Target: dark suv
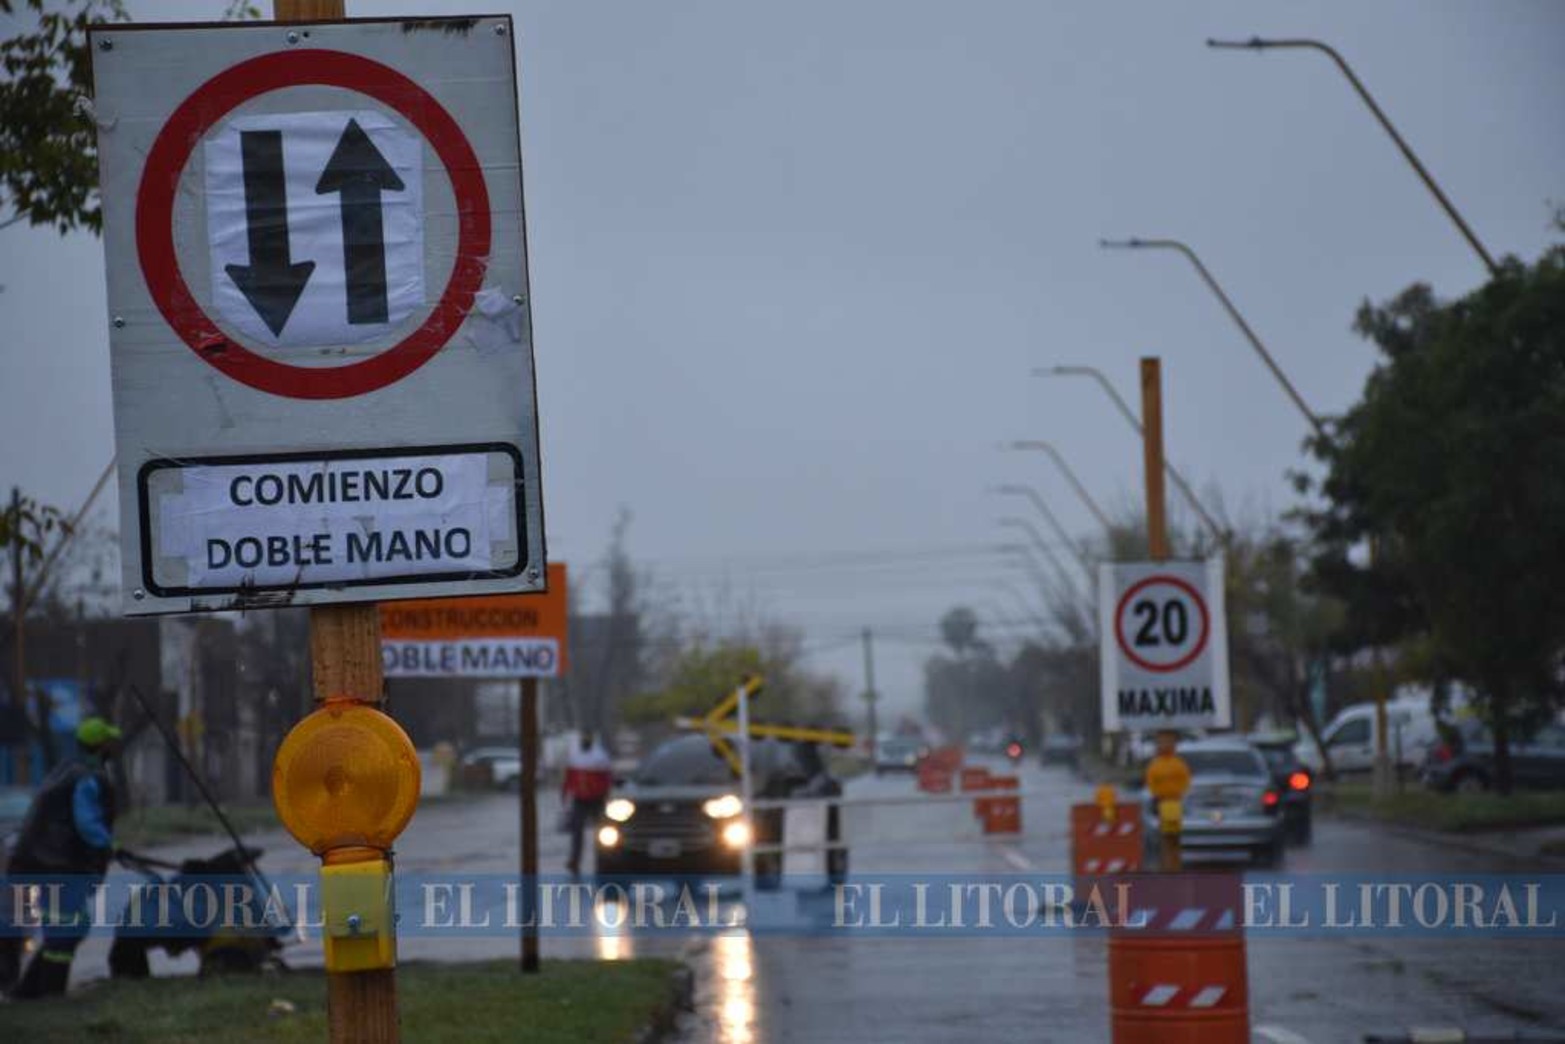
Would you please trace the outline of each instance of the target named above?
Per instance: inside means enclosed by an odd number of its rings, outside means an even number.
[[[783,840],[783,812],[775,809],[762,810],[752,818],[744,816],[738,777],[703,735],[691,735],[671,740],[654,749],[606,805],[605,818],[594,834],[598,876],[651,877],[739,873],[743,849],[749,844],[772,845]],[[828,773],[819,749],[813,744],[760,740],[751,744],[752,788],[756,799],[835,797],[841,795],[841,784]],[[763,853],[755,856],[758,884],[775,884],[781,874],[781,854]],[[848,851],[840,849],[829,852],[826,867],[833,882],[846,876]],[[827,813],[827,838],[837,842],[841,828],[835,805]]]
[[[1488,789],[1494,780],[1495,751],[1493,738],[1487,727],[1478,721],[1468,719],[1442,730],[1443,738],[1429,748],[1420,773],[1426,785],[1438,791],[1476,792]],[[1555,722],[1545,726],[1529,739],[1513,738],[1510,749],[1513,780],[1518,787],[1547,788],[1565,788],[1565,724]]]

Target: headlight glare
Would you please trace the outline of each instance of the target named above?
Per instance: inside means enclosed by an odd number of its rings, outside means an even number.
[[[616,798],[607,803],[604,813],[607,818],[615,822],[623,823],[628,820],[634,815],[636,808],[634,802],[625,798]]]
[[[739,815],[743,810],[742,800],[736,795],[726,794],[719,797],[710,799],[703,804],[703,811],[709,817],[715,819],[726,819]]]

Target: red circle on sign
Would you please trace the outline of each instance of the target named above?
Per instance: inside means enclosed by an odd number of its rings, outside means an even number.
[[[1114,619],[1115,638],[1120,649],[1128,659],[1144,670],[1160,673],[1172,672],[1189,665],[1204,651],[1210,635],[1210,616],[1201,594],[1190,584],[1181,578],[1169,575],[1155,575],[1143,579],[1129,588],[1121,598],[1116,607]],[[1133,651],[1126,640],[1122,625],[1125,608],[1133,597],[1148,587],[1156,584],[1166,584],[1177,588],[1189,598],[1200,614],[1200,629],[1198,638],[1190,652],[1176,661],[1166,664],[1157,664],[1142,658]]]
[[[141,268],[154,302],[169,325],[200,358],[245,385],[277,395],[302,399],[336,399],[365,394],[400,380],[428,361],[461,326],[482,283],[491,244],[488,195],[478,159],[458,124],[426,90],[396,70],[366,58],[338,51],[305,48],[255,57],[219,73],[193,92],[170,116],[149,151],[137,198],[136,239]],[[398,343],[368,359],[340,367],[298,367],[271,360],[232,341],[196,303],[180,271],[173,238],[174,203],[182,172],[195,146],[212,126],[243,102],[267,92],[300,85],[332,86],[365,94],[401,114],[429,141],[451,180],[459,219],[456,262],[441,298],[423,324]]]

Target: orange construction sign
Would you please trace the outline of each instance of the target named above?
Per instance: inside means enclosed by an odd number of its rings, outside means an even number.
[[[558,677],[567,671],[568,586],[565,564],[552,562],[548,567],[548,590],[544,593],[424,599],[379,603],[383,667],[386,677],[458,677],[491,678]]]

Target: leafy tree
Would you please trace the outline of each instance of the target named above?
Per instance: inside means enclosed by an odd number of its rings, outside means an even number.
[[[964,606],[954,608],[946,613],[939,622],[942,638],[958,657],[962,657],[975,646],[977,640],[978,620],[973,610]]]
[[[22,555],[25,563],[36,564],[42,559],[52,543],[51,537],[54,533],[67,531],[67,518],[59,509],[41,503],[31,497],[19,496],[0,503],[0,546]]]
[[[1333,439],[1316,441],[1314,451],[1329,467],[1322,489],[1328,504],[1310,518],[1325,551],[1315,573],[1321,585],[1347,602],[1350,617],[1385,640],[1426,636],[1455,675],[1473,685],[1496,740],[1496,787],[1507,793],[1512,785],[1510,741],[1543,720],[1561,700],[1565,644],[1565,542],[1558,529],[1565,505],[1565,247],[1555,247],[1529,267],[1511,258],[1487,285],[1458,301],[1438,302],[1427,286],[1413,286],[1382,307],[1363,306],[1355,326],[1381,349],[1383,361],[1367,381],[1362,401],[1343,418]],[[1350,551],[1378,536],[1377,576],[1369,576]]]
[[[674,659],[664,686],[655,692],[641,694],[626,701],[621,712],[628,723],[648,725],[669,725],[679,716],[704,716],[739,684],[746,675],[759,674],[765,679],[764,691],[751,704],[752,721],[827,726],[838,726],[844,723],[841,686],[835,679],[813,674],[799,666],[800,648],[796,638],[774,638],[765,646],[737,641],[699,642],[686,646]]]
[[[1328,777],[1332,772],[1329,752],[1320,741],[1320,725],[1309,697],[1315,671],[1323,669],[1330,660],[1333,641],[1343,619],[1343,606],[1338,600],[1306,588],[1304,574],[1308,564],[1296,539],[1281,530],[1270,529],[1251,536],[1234,534],[1226,550],[1225,600],[1229,622],[1230,665],[1237,727],[1248,730],[1263,710],[1301,725],[1317,747]]]
[[[101,209],[98,197],[96,134],[91,108],[92,82],[87,40],[88,26],[130,20],[121,0],[64,0],[57,10],[48,10],[43,0],[0,0],[0,15],[13,15],[17,7],[37,13],[38,21],[34,28],[0,42],[0,203],[9,214],[0,219],[0,229],[25,221],[36,226],[53,226],[63,234],[81,227],[96,234],[101,230]],[[231,0],[223,14],[224,21],[257,18],[260,12],[249,0]]]
[[[0,194],[11,213],[0,227],[25,220],[34,225],[53,225],[63,234],[81,226],[95,233],[101,229],[101,211],[97,196],[96,131],[90,111],[91,71],[86,36],[88,25],[129,20],[120,0],[68,0],[60,10],[46,10],[43,0],[25,0],[25,6],[38,14],[37,28],[0,42],[0,67],[5,74],[0,86]],[[0,0],[0,13],[13,14],[14,0]]]

